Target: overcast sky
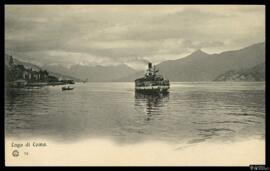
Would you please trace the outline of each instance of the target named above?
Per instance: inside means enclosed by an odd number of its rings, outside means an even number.
[[[132,6],[78,5],[71,6],[65,5],[48,6],[40,5],[5,5],[5,46],[6,52],[25,60],[41,65],[59,65],[69,66],[74,64],[89,65],[115,65],[124,63],[134,68],[139,69],[145,68],[145,62],[150,61],[156,64],[165,60],[181,58],[189,54],[198,49],[201,49],[208,53],[217,53],[228,50],[237,49],[256,43],[265,41],[265,6],[231,6],[227,5],[219,6],[210,6],[204,5],[198,6],[176,5],[162,6],[164,5],[148,6]]]

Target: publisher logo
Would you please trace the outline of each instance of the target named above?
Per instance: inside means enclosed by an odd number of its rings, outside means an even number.
[[[18,150],[14,150],[12,153],[13,157],[18,157],[19,155],[19,151]]]

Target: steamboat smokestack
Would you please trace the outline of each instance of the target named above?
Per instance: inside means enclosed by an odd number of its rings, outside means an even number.
[[[148,63],[148,68],[151,69],[152,67],[152,63]]]

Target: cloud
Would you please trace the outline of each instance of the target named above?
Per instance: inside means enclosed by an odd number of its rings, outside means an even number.
[[[145,64],[140,60],[148,60],[158,63],[168,59],[175,59],[183,56],[199,48],[203,48],[206,52],[215,53],[227,50],[241,48],[248,45],[259,42],[264,41],[265,37],[265,6],[229,5],[220,6],[194,5],[172,5],[146,6],[140,5],[136,6],[116,5],[112,6],[106,5],[99,6],[89,5],[59,5],[55,6],[51,5],[5,5],[5,43],[6,51],[10,51],[31,61],[35,61],[42,64],[63,64],[67,65],[78,64],[94,65],[98,64],[107,65],[112,65],[125,63],[136,68]]]

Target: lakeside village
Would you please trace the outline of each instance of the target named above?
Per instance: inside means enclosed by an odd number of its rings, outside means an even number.
[[[12,56],[9,56],[8,66],[7,64],[5,67],[5,74],[6,78],[5,78],[7,86],[8,87],[32,87],[37,86],[60,85],[71,84],[75,84],[74,80],[70,80],[58,78],[55,76],[51,75],[45,70],[28,67],[25,66],[21,64],[15,64]]]

